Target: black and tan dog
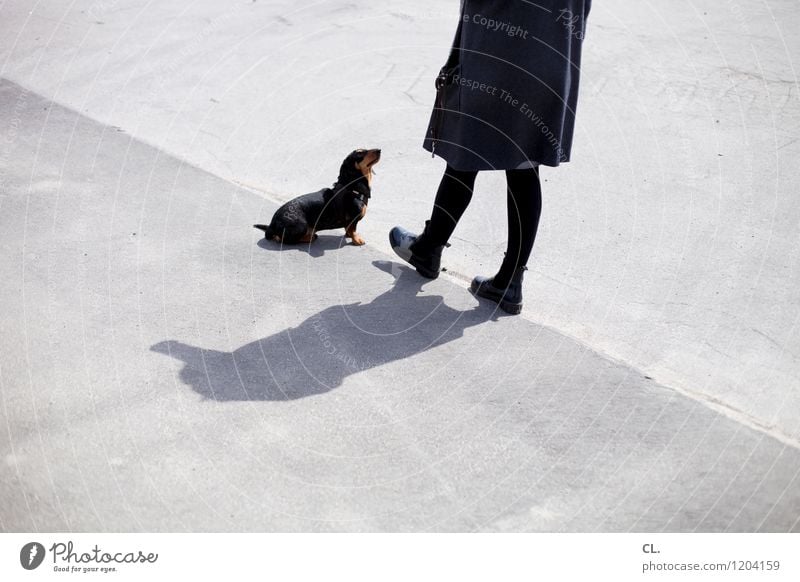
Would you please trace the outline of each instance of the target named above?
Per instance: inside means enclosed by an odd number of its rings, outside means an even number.
[[[380,149],[358,149],[349,154],[342,163],[337,181],[331,187],[297,197],[284,204],[275,212],[269,225],[253,225],[265,232],[265,238],[285,244],[309,243],[315,239],[317,231],[341,228],[345,228],[345,237],[351,238],[354,245],[362,245],[366,242],[356,231],[357,224],[365,215],[371,194],[371,181],[373,173],[373,167],[380,159]]]

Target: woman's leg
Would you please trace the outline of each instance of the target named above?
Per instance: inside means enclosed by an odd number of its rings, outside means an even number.
[[[422,233],[417,235],[399,226],[392,228],[389,234],[389,241],[395,253],[416,268],[417,272],[428,278],[435,278],[439,276],[442,252],[457,224],[470,202],[477,171],[461,171],[448,166],[439,185],[430,220],[428,220]]]
[[[419,250],[434,248],[446,244],[471,200],[477,171],[466,171],[458,170],[448,166],[441,180],[435,199],[431,217],[427,224],[424,232],[419,238],[415,248]]]
[[[494,277],[493,286],[502,289],[507,287],[512,277],[519,267],[527,265],[531,253],[538,227],[542,205],[542,196],[538,172],[538,168],[520,170],[507,170],[507,201],[508,239],[506,255],[498,274]]]

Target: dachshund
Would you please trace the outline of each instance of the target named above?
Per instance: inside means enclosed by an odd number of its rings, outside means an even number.
[[[275,212],[269,225],[257,224],[253,227],[264,231],[266,239],[285,244],[309,243],[317,238],[316,231],[345,228],[345,238],[350,238],[354,245],[362,245],[366,242],[356,231],[357,224],[365,216],[371,193],[371,181],[373,174],[373,167],[380,159],[381,149],[357,149],[349,154],[342,162],[338,178],[331,188],[324,188],[316,192],[302,195],[287,202]]]

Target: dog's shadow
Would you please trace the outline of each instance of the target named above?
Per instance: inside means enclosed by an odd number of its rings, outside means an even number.
[[[376,261],[372,264],[395,277],[394,286],[367,304],[356,303],[329,307],[310,317],[299,325],[244,345],[232,352],[202,349],[171,339],[152,346],[151,350],[174,357],[184,363],[179,378],[198,393],[209,399],[219,401],[276,401],[297,399],[327,392],[340,386],[348,376],[377,366],[407,358],[462,337],[466,329],[493,318],[495,312],[485,307],[462,311],[446,306],[441,296],[425,294],[421,287],[427,281],[409,268],[385,261]]]
[[[263,237],[257,243],[260,248],[271,251],[282,251],[295,250],[306,253],[315,258],[323,256],[326,251],[333,251],[350,244],[342,232],[342,235],[326,235],[318,234],[317,239],[310,243],[287,244],[279,243]]]

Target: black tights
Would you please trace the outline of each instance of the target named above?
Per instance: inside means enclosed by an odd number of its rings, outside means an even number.
[[[529,259],[538,227],[542,204],[542,199],[538,168],[521,170],[507,170],[507,203],[508,241],[505,259],[494,279],[494,286],[499,287],[507,286],[511,277],[518,267],[526,265]],[[471,200],[477,171],[461,171],[448,166],[439,185],[430,221],[425,233],[425,237],[431,246],[440,246],[447,242]]]

